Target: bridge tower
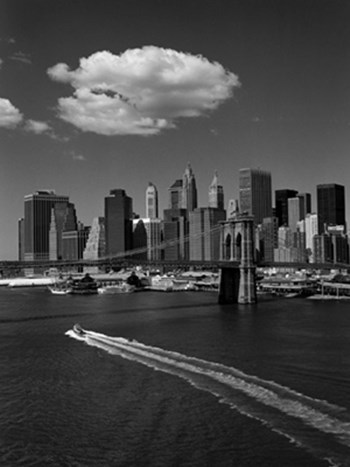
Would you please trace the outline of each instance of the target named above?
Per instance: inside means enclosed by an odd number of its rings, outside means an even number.
[[[250,304],[256,302],[256,293],[254,251],[254,226],[253,217],[245,214],[236,214],[235,216],[225,221],[221,222],[220,261],[230,263],[232,265],[222,266],[220,272],[219,297],[219,303],[233,303]],[[237,263],[237,267],[233,267],[232,262]]]

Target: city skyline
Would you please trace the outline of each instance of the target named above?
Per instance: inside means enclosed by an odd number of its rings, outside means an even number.
[[[243,1],[147,1],[63,1],[59,2],[6,0],[0,4],[0,152],[1,156],[0,203],[0,259],[17,258],[17,221],[23,214],[23,197],[40,189],[54,189],[59,195],[67,195],[76,207],[78,219],[90,226],[94,217],[102,216],[104,199],[112,189],[124,189],[133,200],[135,213],[145,217],[145,191],[150,181],[158,188],[160,213],[168,207],[168,189],[174,180],[180,178],[189,161],[196,177],[199,207],[208,206],[208,189],[216,169],[225,193],[225,209],[229,199],[238,198],[240,168],[260,168],[272,173],[272,190],[287,189],[312,193],[312,212],[316,211],[316,185],[327,183],[345,185],[347,220],[349,216],[348,152],[350,144],[349,87],[350,70],[348,65],[350,4],[344,1]],[[126,85],[121,71],[124,61],[142,73],[141,88],[131,71]],[[189,71],[180,85],[173,80],[179,76],[178,62]],[[172,85],[158,77],[169,71]],[[100,119],[90,110],[99,108]],[[109,112],[113,117],[112,125],[107,118]],[[207,98],[218,88],[212,100]],[[115,118],[119,111],[124,119]],[[171,93],[176,99],[165,98]]]

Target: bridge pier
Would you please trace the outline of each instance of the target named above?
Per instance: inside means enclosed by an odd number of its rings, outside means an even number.
[[[220,303],[233,303],[250,304],[256,302],[256,289],[255,274],[254,251],[253,217],[245,215],[237,215],[237,216],[222,222],[220,260],[229,262],[234,261],[239,262],[239,268],[227,267],[221,267],[218,302]]]

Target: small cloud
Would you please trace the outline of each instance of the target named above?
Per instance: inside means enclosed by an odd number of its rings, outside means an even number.
[[[250,120],[254,123],[258,123],[262,122],[262,119],[260,117],[256,116],[254,117]]]
[[[45,122],[32,120],[33,119],[28,119],[25,123],[24,127],[25,131],[31,132],[36,134],[37,135],[52,132],[52,128]]]
[[[0,98],[0,127],[12,129],[16,127],[23,119],[23,115],[9,100],[4,98]]]
[[[211,130],[210,128],[210,132],[215,136],[218,136],[219,133],[217,129],[213,128]]]
[[[0,69],[2,67],[3,61],[0,57]]]
[[[238,77],[217,62],[211,62],[202,56],[151,46],[147,46],[128,50],[117,56],[108,51],[97,52],[86,58],[81,58],[79,68],[71,71],[66,63],[59,63],[46,70],[51,79],[58,82],[68,83],[75,89],[71,97],[63,97],[58,100],[58,116],[81,130],[104,135],[155,135],[166,129],[174,128],[179,118],[203,116],[215,109],[222,103],[232,97],[233,89],[240,86]]]
[[[16,42],[14,38],[0,38],[0,42],[5,42],[10,44],[14,44]]]
[[[85,161],[86,159],[82,154],[78,154],[73,151],[69,154],[71,154],[73,160],[76,161]]]
[[[8,57],[12,60],[21,62],[25,64],[32,64],[32,62],[29,54],[28,54],[21,52],[16,52],[10,57]]]

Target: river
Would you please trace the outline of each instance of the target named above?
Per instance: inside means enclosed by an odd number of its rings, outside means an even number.
[[[350,302],[262,298],[257,305],[218,305],[214,292],[141,293],[97,296],[56,296],[40,288],[14,290],[0,288],[0,466],[191,466],[278,467],[350,465]],[[89,332],[82,338],[71,332],[76,321]]]

